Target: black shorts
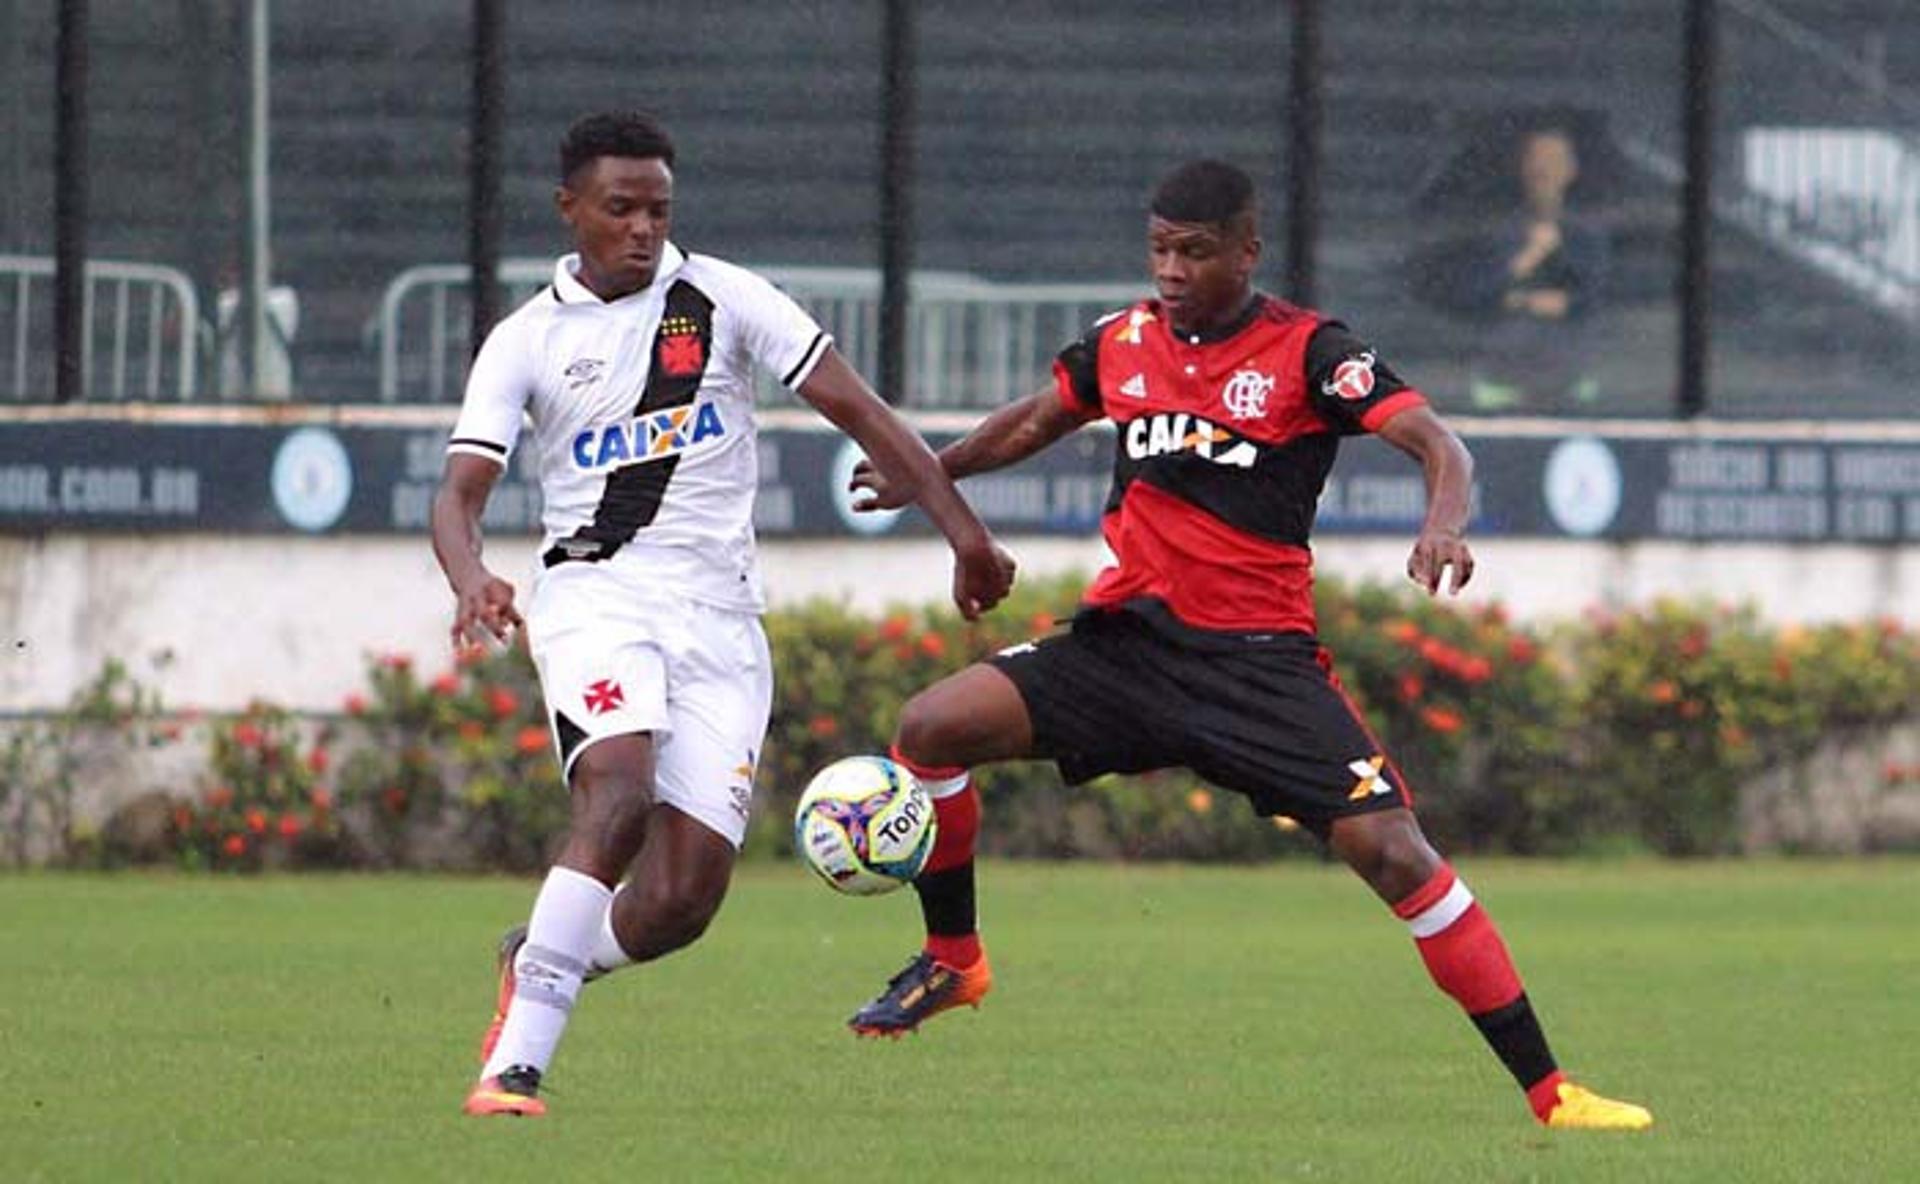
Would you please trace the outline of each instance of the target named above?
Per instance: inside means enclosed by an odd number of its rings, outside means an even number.
[[[1412,804],[1407,788],[1331,672],[1326,652],[1310,634],[1283,634],[1204,649],[1181,643],[1129,611],[1086,612],[1076,617],[1071,630],[996,656],[991,661],[1013,681],[1025,701],[1034,731],[1035,756],[1054,761],[1071,784],[1103,775],[1184,766],[1218,787],[1244,794],[1261,815],[1287,815],[1323,834],[1327,822],[1340,817]]]

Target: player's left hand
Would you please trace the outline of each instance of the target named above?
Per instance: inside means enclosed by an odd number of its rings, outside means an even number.
[[[1474,568],[1474,559],[1470,548],[1463,537],[1456,533],[1424,529],[1417,539],[1408,561],[1407,574],[1431,595],[1437,594],[1448,581],[1447,572],[1451,568],[1451,582],[1446,589],[1455,596],[1470,581]]]
[[[988,539],[983,546],[956,553],[953,583],[953,601],[966,620],[974,621],[1005,598],[1012,588],[1017,565],[1013,557],[996,542]]]
[[[862,458],[856,465],[849,483],[849,491],[857,495],[864,491],[869,495],[864,498],[856,497],[853,506],[856,511],[864,512],[900,509],[912,501],[911,493],[889,481],[868,459]]]

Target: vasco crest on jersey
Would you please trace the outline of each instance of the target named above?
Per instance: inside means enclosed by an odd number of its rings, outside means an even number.
[[[657,347],[658,364],[665,375],[672,377],[687,377],[700,373],[705,363],[704,349],[699,323],[694,317],[674,315],[663,318],[658,332]]]

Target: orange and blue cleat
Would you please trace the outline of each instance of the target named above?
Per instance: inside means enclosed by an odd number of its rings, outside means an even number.
[[[992,986],[992,973],[984,951],[974,964],[961,969],[940,961],[924,950],[890,980],[884,992],[849,1019],[848,1026],[859,1037],[895,1037],[916,1030],[921,1023],[935,1015],[962,1005],[977,1008]]]
[[[498,988],[495,1010],[483,1037],[480,1049],[480,1061],[484,1065],[491,1055],[499,1040],[514,994],[516,977],[514,963],[518,952],[527,939],[527,928],[522,925],[509,929],[500,941],[497,953]]]
[[[483,1079],[476,1084],[463,1105],[463,1113],[473,1116],[489,1116],[504,1115],[536,1117],[546,1114],[546,1105],[537,1096],[541,1078],[540,1071],[530,1066],[516,1065],[493,1077]]]

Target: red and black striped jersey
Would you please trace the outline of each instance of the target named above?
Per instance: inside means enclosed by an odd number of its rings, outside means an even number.
[[[1134,608],[1177,628],[1238,635],[1315,631],[1309,539],[1318,501],[1342,436],[1375,431],[1396,413],[1426,402],[1341,323],[1266,295],[1258,295],[1238,319],[1210,333],[1176,333],[1152,299],[1105,317],[1059,354],[1054,366],[1058,398],[1083,419],[1111,418],[1116,428],[1114,474],[1101,529],[1117,563],[1102,571],[1084,598],[1090,608]]]

